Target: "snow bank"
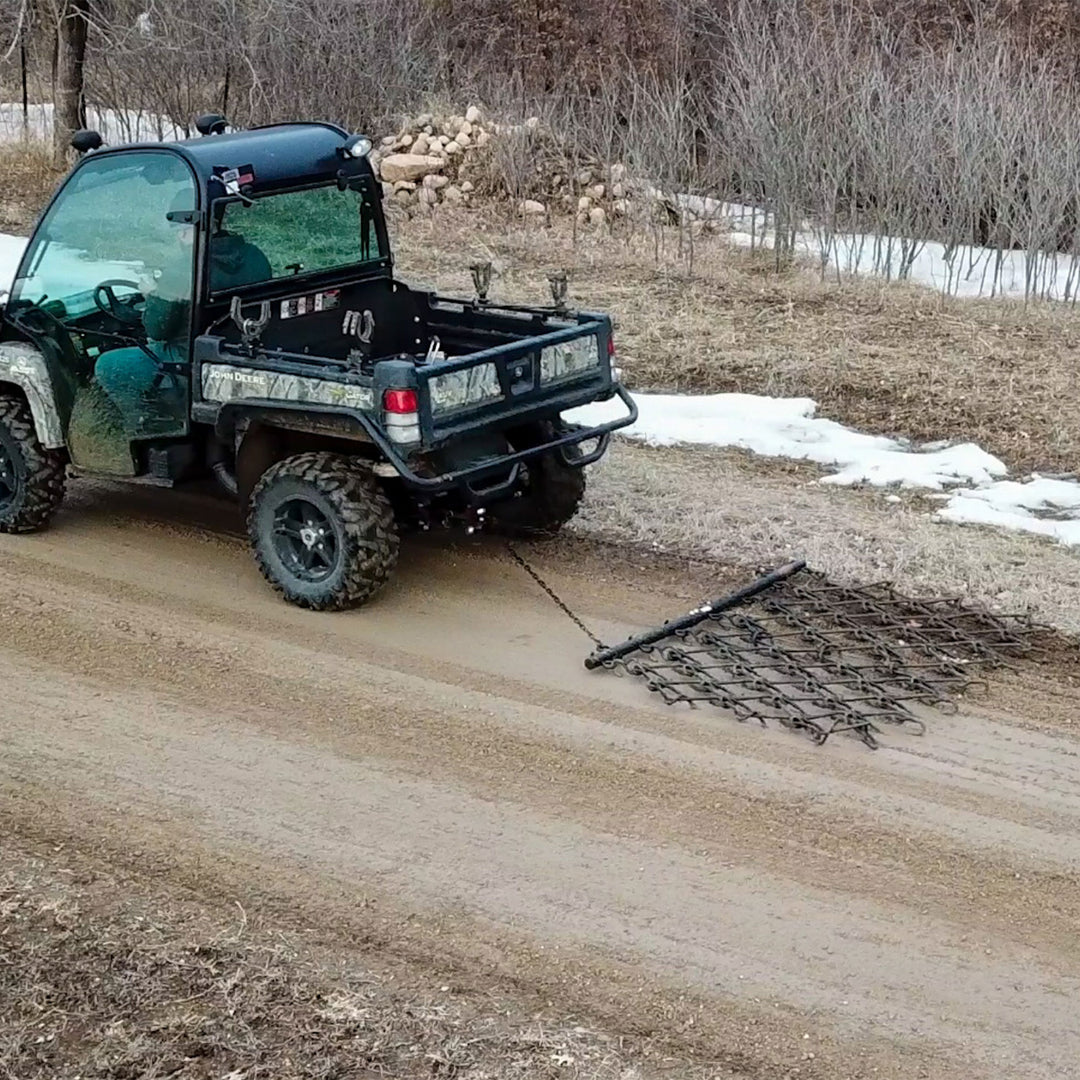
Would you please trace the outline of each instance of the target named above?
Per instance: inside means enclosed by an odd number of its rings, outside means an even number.
[[[1020,298],[1031,295],[1050,300],[1068,300],[1080,293],[1080,259],[1068,254],[1038,254],[1034,261],[1025,250],[1006,250],[960,244],[948,251],[942,243],[862,234],[837,234],[828,241],[808,228],[795,234],[795,251],[819,264],[827,247],[826,265],[833,271],[838,267],[844,274],[899,279],[909,251],[918,248],[903,279],[961,298],[995,297]],[[716,204],[715,213],[703,211],[701,215],[724,221],[730,231],[725,234],[731,243],[745,247],[772,247],[773,239],[771,215],[733,204]]]
[[[740,448],[766,456],[807,460],[839,469],[821,482],[844,485],[860,483],[941,489],[962,482],[981,485],[1008,474],[1002,462],[973,444],[919,449],[888,438],[853,431],[834,421],[815,417],[816,403],[809,398],[775,398],[745,394],[690,396],[635,394],[640,413],[638,421],[621,433],[653,445],[684,443]],[[617,399],[571,411],[566,417],[578,423],[599,424],[625,414],[623,404]]]
[[[166,119],[155,114],[133,110],[98,109],[91,107],[87,111],[87,126],[99,132],[106,143],[171,140],[185,137],[183,132]],[[25,118],[21,103],[0,103],[0,143],[15,141],[25,138],[50,140],[52,136],[53,104],[30,104]]]

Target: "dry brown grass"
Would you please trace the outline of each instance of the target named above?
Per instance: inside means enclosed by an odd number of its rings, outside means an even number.
[[[614,315],[622,364],[633,389],[708,392],[734,391],[815,397],[823,414],[866,430],[924,440],[975,440],[1018,470],[1070,471],[1080,467],[1080,370],[1074,358],[1080,342],[1080,316],[1066,306],[1005,301],[945,301],[930,289],[872,281],[824,282],[813,271],[796,266],[776,274],[770,258],[730,247],[721,236],[696,238],[692,275],[670,231],[659,246],[646,230],[623,238],[573,237],[569,225],[531,229],[468,213],[431,220],[395,218],[399,271],[406,277],[425,277],[440,288],[470,290],[466,265],[484,252],[503,268],[492,295],[543,302],[548,297],[544,271],[561,264],[572,269],[572,298],[581,305]]]
[[[905,492],[899,496],[876,489],[851,490],[813,483],[820,472],[815,467],[790,462],[783,468],[743,452],[671,448],[655,450],[625,441],[614,444],[607,457],[591,470],[586,502],[570,528],[575,534],[655,552],[660,559],[707,560],[713,567],[742,566],[746,574],[800,557],[837,580],[852,582],[891,580],[911,595],[962,595],[1003,612],[1027,612],[1069,634],[1080,634],[1080,577],[1075,553],[1036,536],[935,522],[932,515],[942,505],[928,492]]]
[[[45,143],[30,141],[0,145],[0,230],[17,234],[29,231],[37,215],[58,183],[63,172],[54,165],[50,150]]]
[[[312,949],[304,932],[209,897],[168,888],[152,874],[134,880],[115,864],[97,864],[89,853],[70,853],[55,845],[18,841],[7,835],[0,858],[0,1075],[19,1079],[172,1077],[176,1080],[294,1080],[388,1076],[424,1078],[606,1080],[653,1074],[624,1042],[571,1021],[527,1013],[515,1002],[490,992],[471,994],[440,983],[434,970],[421,973],[365,954],[365,948],[338,948],[329,957]],[[675,1071],[681,1077],[704,1077],[704,1069],[686,1066]]]

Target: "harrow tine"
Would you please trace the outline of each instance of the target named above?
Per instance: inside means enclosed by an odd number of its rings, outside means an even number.
[[[887,582],[859,588],[837,584],[801,563],[790,563],[725,597],[612,648],[597,648],[585,664],[638,676],[668,704],[711,705],[731,713],[739,722],[775,723],[806,734],[819,746],[835,734],[853,734],[871,749],[879,746],[880,723],[894,724],[921,736],[926,722],[912,710],[916,705],[957,712],[956,697],[986,683],[976,676],[976,669],[1006,666],[1012,658],[1032,651],[1032,638],[1042,631],[1028,616],[999,616],[964,604],[960,598],[911,599],[900,594]]]

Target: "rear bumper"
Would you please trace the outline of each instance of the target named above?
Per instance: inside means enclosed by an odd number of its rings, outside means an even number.
[[[615,431],[633,424],[638,419],[638,408],[629,392],[618,383],[614,390],[628,410],[626,416],[590,428],[575,428],[554,439],[518,452],[487,460],[479,465],[431,477],[418,474],[393,444],[379,434],[376,438],[380,449],[408,487],[427,494],[437,494],[462,488],[475,500],[491,500],[514,491],[522,463],[552,451],[558,451],[566,464],[572,467],[582,467],[600,459],[607,450],[611,435]],[[573,448],[594,439],[598,440],[597,446],[586,454],[570,453]],[[482,480],[497,478],[493,485],[483,486]]]

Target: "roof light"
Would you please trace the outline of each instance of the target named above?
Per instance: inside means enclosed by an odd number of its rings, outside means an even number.
[[[366,157],[372,151],[372,142],[368,137],[361,135],[352,135],[341,148],[341,152],[344,157],[349,157],[358,159]]]

